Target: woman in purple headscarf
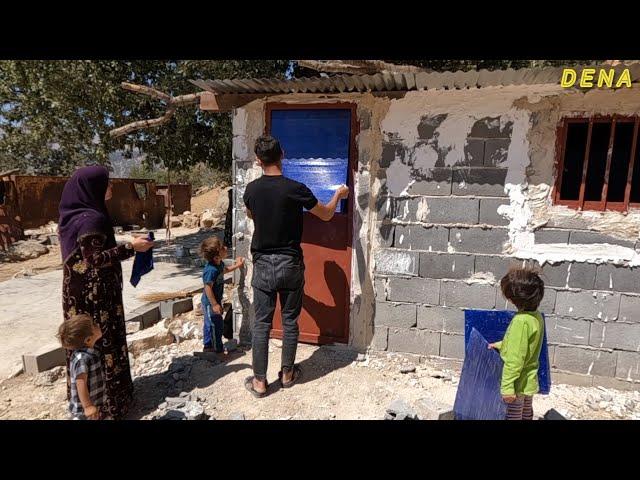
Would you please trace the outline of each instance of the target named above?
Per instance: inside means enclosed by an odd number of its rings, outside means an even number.
[[[137,251],[147,251],[154,243],[138,236],[127,244],[117,245],[111,220],[106,205],[112,194],[108,170],[100,165],[78,169],[65,185],[59,209],[59,233],[63,262],[63,307],[65,321],[75,314],[88,313],[101,328],[103,336],[96,345],[102,355],[106,395],[106,401],[103,407],[102,418],[121,418],[126,415],[133,393],[133,386],[129,365],[122,294],[123,280],[120,262],[132,256]]]

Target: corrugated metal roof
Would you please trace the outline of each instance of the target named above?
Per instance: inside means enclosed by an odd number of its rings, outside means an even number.
[[[494,86],[547,84],[559,84],[563,69],[559,67],[495,70],[430,72],[393,74],[385,72],[372,75],[338,75],[327,77],[315,77],[286,80],[270,79],[190,80],[193,84],[206,91],[216,94],[256,94],[309,93],[376,92],[445,89],[467,89]],[[629,68],[633,84],[640,81],[640,64],[636,63],[629,65],[619,65],[615,67],[601,66],[591,66],[573,67],[578,73],[578,79],[582,68],[614,68],[616,79],[624,68]]]

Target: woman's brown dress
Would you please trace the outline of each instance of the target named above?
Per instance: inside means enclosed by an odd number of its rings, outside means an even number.
[[[103,337],[95,344],[102,354],[104,376],[107,399],[102,412],[104,418],[120,419],[126,415],[133,396],[133,384],[130,372],[122,295],[123,283],[122,269],[120,262],[132,256],[135,252],[123,245],[108,249],[103,248],[107,237],[103,234],[87,234],[78,239],[78,247],[63,263],[63,307],[65,320],[76,314],[84,313],[90,315],[101,328]],[[68,360],[71,352],[67,351]]]

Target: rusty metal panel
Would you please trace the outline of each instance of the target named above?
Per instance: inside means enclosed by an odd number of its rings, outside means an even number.
[[[3,191],[0,200],[0,251],[6,251],[15,242],[24,238],[24,234],[18,211],[16,207],[17,195],[15,184],[12,180],[6,180],[0,179],[0,189]]]
[[[171,184],[171,197],[173,205],[173,215],[179,215],[186,211],[191,211],[191,203],[192,189],[190,184]],[[164,207],[168,209],[168,186],[165,184],[156,184],[157,194],[163,196]]]
[[[17,206],[23,228],[26,229],[36,228],[45,224],[51,221],[57,222],[59,215],[58,208],[63,189],[68,177],[42,176],[15,176],[15,184],[17,192]]]

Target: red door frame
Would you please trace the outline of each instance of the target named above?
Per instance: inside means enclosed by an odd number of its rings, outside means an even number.
[[[334,101],[335,102],[312,103],[300,103],[270,102],[265,105],[265,134],[271,134],[271,113],[275,110],[283,110],[334,109],[351,110],[348,180],[348,185],[350,192],[347,202],[347,253],[348,263],[351,267],[352,262],[353,220],[354,198],[355,187],[354,183],[358,154],[356,138],[359,132],[359,124],[357,120],[357,106],[354,102]],[[340,338],[312,335],[307,335],[301,332],[299,337],[300,341],[319,344],[336,342],[341,343],[348,343],[350,328],[350,301],[352,273],[351,268],[347,274],[347,286],[345,310],[344,316],[345,320],[345,336]],[[280,338],[281,334],[272,330],[272,337]]]

